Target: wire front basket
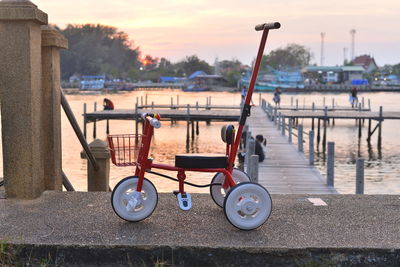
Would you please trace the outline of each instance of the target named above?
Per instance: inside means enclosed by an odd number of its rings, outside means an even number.
[[[121,134],[117,135],[108,135],[108,141],[110,149],[112,163],[118,166],[135,166],[137,159],[140,146],[141,142],[141,135],[131,134]]]

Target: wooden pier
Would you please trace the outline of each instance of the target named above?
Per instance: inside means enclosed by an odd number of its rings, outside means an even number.
[[[266,187],[270,193],[275,194],[337,194],[337,191],[331,186],[326,186],[326,180],[314,166],[309,165],[309,161],[305,157],[303,153],[298,151],[294,145],[289,142],[287,137],[283,136],[276,128],[273,122],[268,119],[264,111],[259,107],[253,107],[247,122],[252,135],[262,134],[267,140],[267,150],[265,160],[259,164],[259,183]]]
[[[190,124],[191,126],[191,133],[193,139],[195,134],[199,135],[199,122],[203,121],[209,124],[213,121],[238,121],[240,114],[240,106],[235,106],[209,105],[211,99],[207,98],[207,105],[180,105],[176,104],[166,105],[156,105],[153,103],[150,105],[143,105],[139,106],[137,101],[134,109],[126,109],[108,110],[96,111],[96,102],[94,106],[94,111],[88,113],[86,104],[84,104],[84,125],[83,129],[85,138],[87,137],[87,123],[93,122],[93,138],[96,138],[97,132],[96,121],[106,120],[106,133],[109,134],[109,120],[135,120],[135,133],[139,134],[139,125],[142,121],[141,114],[146,113],[160,114],[162,121],[171,121],[171,123],[178,121],[187,121],[187,141],[189,140],[190,132]]]
[[[303,109],[284,109],[270,104],[263,100],[262,102],[262,106],[266,111],[268,115],[272,120],[287,121],[288,125],[285,124],[284,127],[290,126],[298,124],[298,119],[311,119],[311,130],[317,129],[317,146],[320,142],[322,130],[322,146],[324,151],[326,147],[327,126],[331,120],[334,125],[336,119],[355,120],[358,125],[358,137],[362,138],[362,128],[365,120],[368,120],[368,126],[367,141],[370,145],[372,135],[378,130],[378,135],[377,139],[378,149],[380,149],[382,142],[382,125],[384,120],[400,120],[400,112],[383,112],[383,107],[379,107],[379,111],[374,112],[370,110],[370,103],[368,108],[364,108],[360,104],[358,108],[348,108],[347,110],[339,109],[330,109],[326,106],[322,109],[318,109],[313,106],[312,108],[308,107]],[[376,125],[372,129],[372,121],[376,121]],[[315,126],[315,120],[317,120],[317,126]]]

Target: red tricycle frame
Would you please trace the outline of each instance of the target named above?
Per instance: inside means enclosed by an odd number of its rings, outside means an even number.
[[[131,184],[127,181],[128,177],[120,182],[113,190],[112,200],[114,210],[120,217],[129,221],[138,221],[145,218],[151,214],[155,207],[156,202],[150,201],[150,207],[146,210],[143,203],[147,200],[141,197],[141,193],[145,183],[150,195],[156,198],[156,191],[153,185],[144,177],[146,172],[153,173],[151,169],[159,169],[177,172],[177,176],[179,184],[179,191],[177,194],[179,204],[185,202],[186,207],[192,207],[186,203],[191,201],[190,195],[185,192],[184,187],[187,171],[200,172],[209,172],[222,174],[224,177],[219,176],[220,181],[219,185],[224,189],[227,194],[223,203],[225,214],[230,222],[239,229],[250,230],[259,226],[267,220],[272,208],[272,203],[268,191],[259,184],[243,181],[236,182],[233,176],[235,159],[238,151],[244,126],[247,118],[250,114],[251,107],[250,104],[260,65],[269,31],[271,29],[277,29],[281,27],[279,22],[256,25],[255,29],[263,32],[245,100],[242,109],[237,130],[233,130],[229,132],[229,142],[226,142],[226,151],[223,163],[212,166],[219,168],[206,168],[197,164],[189,165],[184,164],[175,166],[165,164],[155,163],[149,156],[150,147],[154,132],[154,128],[161,127],[159,114],[141,114],[144,121],[144,127],[140,143],[137,159],[132,159],[131,147],[129,138],[129,160],[121,163],[116,162],[116,151],[113,140],[114,136],[108,136],[113,163],[119,166],[136,166],[134,177],[135,179]],[[130,214],[135,212],[144,214],[133,218]],[[117,190],[117,194],[123,194],[114,201],[114,194]],[[117,199],[122,199],[124,201],[121,207]],[[131,191],[130,187],[135,187],[135,192]],[[117,205],[119,212],[115,209],[114,205]],[[140,136],[135,136],[136,142]],[[222,203],[217,203],[214,198],[215,202],[222,207]],[[165,177],[172,178],[161,174],[157,174]],[[217,184],[210,183],[210,187]],[[122,152],[124,158],[126,151]],[[194,165],[199,168],[192,168]],[[118,213],[123,213],[123,217]],[[191,166],[191,168],[182,168]]]

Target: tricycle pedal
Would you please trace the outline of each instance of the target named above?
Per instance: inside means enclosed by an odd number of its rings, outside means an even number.
[[[191,195],[187,193],[183,194],[179,193],[178,192],[177,197],[179,208],[185,211],[188,210],[190,210],[192,206]]]

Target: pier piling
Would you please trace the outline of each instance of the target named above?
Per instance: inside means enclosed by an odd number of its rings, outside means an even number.
[[[254,154],[253,153],[250,157],[249,165],[247,171],[248,174],[250,178],[250,181],[253,182],[258,183],[258,178],[259,160],[259,156]]]
[[[360,158],[359,157],[356,161],[356,194],[364,194],[364,159]]]
[[[300,124],[297,126],[298,132],[298,150],[299,152],[303,152],[304,151],[303,148],[303,126],[304,125]]]
[[[314,133],[311,129],[311,131],[309,131],[309,165],[314,165],[314,159],[315,155],[314,154]]]
[[[251,138],[250,139],[246,148],[245,163],[246,161],[246,171],[248,174],[252,171],[251,160],[251,156],[255,154],[255,140]]]
[[[382,133],[382,129],[383,115],[383,108],[384,107],[380,106],[379,113],[379,121],[378,126],[379,124],[378,133],[378,148],[381,148]]]
[[[327,185],[330,186],[334,186],[334,157],[335,153],[334,148],[335,145],[334,142],[328,142],[328,146],[327,165]]]
[[[371,127],[372,119],[369,119],[368,122],[368,133],[367,140],[368,144],[370,144],[371,138]]]

